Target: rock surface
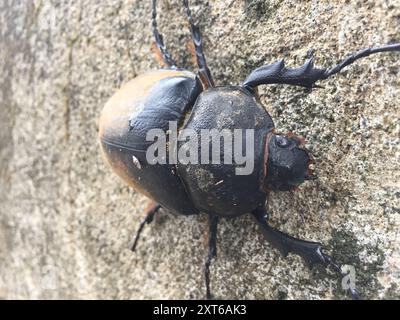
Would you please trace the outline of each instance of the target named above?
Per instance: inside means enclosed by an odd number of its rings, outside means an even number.
[[[101,160],[97,138],[97,118],[106,101],[121,84],[141,73],[159,67],[151,52],[150,1],[137,0],[75,1],[17,1],[3,0],[0,7],[0,298],[103,298],[107,299],[204,298],[203,267],[205,256],[204,234],[207,228],[205,217],[175,217],[163,211],[145,231],[136,254],[130,252],[129,247],[146,205],[146,199],[124,185]],[[305,135],[316,159],[317,181],[305,183],[297,193],[272,193],[269,204],[274,225],[295,236],[323,242],[339,261],[355,266],[358,288],[366,298],[400,298],[400,104],[400,56],[392,53],[375,55],[361,61],[341,74],[323,83],[325,88],[308,93],[301,89],[284,86],[263,87],[260,92],[262,101],[275,120],[277,129]],[[312,52],[319,66],[330,66],[347,54],[363,47],[400,40],[400,2],[396,0],[331,1],[229,0],[223,1],[191,1],[193,13],[204,34],[205,52],[217,84],[238,84],[256,67],[284,57],[288,66],[299,66]],[[218,258],[212,266],[212,286],[216,298],[285,299],[340,299],[346,297],[332,271],[315,270],[310,272],[298,257],[283,258],[265,242],[249,215],[233,220],[223,220],[218,231]],[[179,0],[159,3],[161,15],[159,24],[169,48],[180,66],[193,69],[191,58],[187,51],[188,33]]]

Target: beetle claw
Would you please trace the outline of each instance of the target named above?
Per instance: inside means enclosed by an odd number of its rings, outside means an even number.
[[[336,262],[332,259],[332,257],[326,254],[322,253],[323,256],[326,262],[326,267],[327,267],[331,266],[334,271],[339,275],[342,277],[342,282],[348,275],[348,273],[342,271],[342,266],[341,266]],[[350,294],[354,300],[362,300],[362,298],[358,290],[353,286],[349,286],[347,289]]]
[[[260,227],[265,239],[270,242],[273,246],[281,252],[284,257],[289,253],[295,254],[301,257],[309,268],[312,269],[317,265],[321,265],[326,268],[330,266],[337,273],[344,279],[349,275],[342,271],[341,266],[334,261],[330,256],[324,253],[322,243],[307,241],[295,238],[284,233],[269,226],[267,219],[264,218],[266,212],[265,208],[259,208],[252,212],[253,217]],[[360,295],[354,287],[349,286],[348,290],[353,299],[361,299]]]

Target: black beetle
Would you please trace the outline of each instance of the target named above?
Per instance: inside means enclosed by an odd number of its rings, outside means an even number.
[[[193,21],[187,0],[182,1],[189,22],[196,60],[199,69],[197,74],[177,68],[175,62],[166,49],[157,27],[156,16],[156,0],[152,0],[152,27],[160,60],[167,68],[140,75],[124,86],[108,101],[101,115],[99,132],[102,151],[114,171],[130,185],[154,201],[141,224],[132,248],[134,250],[143,227],[152,221],[161,206],[178,215],[208,214],[210,223],[209,236],[209,251],[205,266],[205,277],[207,298],[211,297],[209,279],[209,269],[212,258],[216,256],[216,234],[219,217],[234,217],[250,213],[258,224],[265,238],[285,256],[289,253],[299,254],[311,267],[317,264],[332,268],[342,276],[346,275],[338,264],[322,251],[322,244],[293,238],[269,226],[266,200],[269,191],[290,191],[306,180],[315,179],[309,168],[312,158],[304,144],[304,139],[291,134],[285,135],[275,133],[273,121],[259,100],[256,87],[265,84],[288,84],[312,89],[317,87],[316,82],[330,77],[357,60],[375,53],[400,50],[400,44],[392,44],[362,50],[348,57],[332,68],[315,68],[311,58],[299,68],[287,69],[282,61],[255,69],[239,86],[215,86],[203,53],[200,31]],[[236,175],[237,163],[219,164],[173,163],[167,154],[166,163],[149,163],[146,154],[152,142],[145,139],[150,129],[158,129],[168,133],[170,123],[176,121],[180,133],[185,129],[190,129],[199,135],[202,129],[254,130],[254,169],[249,175]],[[181,147],[184,142],[180,140],[173,148],[169,139],[165,144],[167,149]],[[353,298],[360,298],[357,290],[353,286],[349,290]],[[219,148],[225,150],[222,143]]]

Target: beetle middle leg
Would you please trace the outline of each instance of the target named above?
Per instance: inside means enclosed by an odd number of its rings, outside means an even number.
[[[252,215],[259,226],[266,240],[273,246],[280,251],[285,258],[289,252],[301,256],[310,268],[318,264],[328,267],[331,266],[342,278],[348,275],[342,271],[340,266],[328,255],[322,252],[322,243],[306,241],[295,238],[271,227],[268,223],[268,214],[265,209],[260,207],[253,211]],[[353,299],[360,299],[360,296],[358,292],[355,288],[350,286],[349,291]]]
[[[136,234],[135,239],[131,248],[132,251],[135,251],[139,239],[145,225],[149,224],[153,221],[156,214],[161,208],[161,205],[160,205],[156,203],[152,202],[148,207],[146,211],[146,216],[141,222],[139,226],[139,228]]]
[[[206,296],[207,300],[212,298],[210,287],[210,267],[212,259],[217,256],[217,250],[216,246],[217,240],[217,226],[219,221],[219,217],[214,215],[209,215],[209,222],[208,245],[208,253],[207,258],[205,264],[204,272],[205,276],[206,292]]]

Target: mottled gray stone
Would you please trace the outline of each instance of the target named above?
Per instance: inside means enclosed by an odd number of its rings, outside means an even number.
[[[0,298],[204,298],[203,263],[205,257],[204,234],[207,228],[205,217],[175,217],[162,212],[151,226],[146,228],[136,254],[130,252],[129,247],[147,200],[124,185],[101,160],[97,139],[97,120],[104,103],[120,85],[138,74],[159,67],[151,53],[150,2],[140,0],[74,1],[21,1],[1,0],[0,8]],[[273,224],[293,235],[312,240],[321,240],[339,260],[356,266],[359,290],[368,298],[400,298],[400,185],[399,54],[382,54],[365,59],[323,84],[325,88],[307,94],[302,89],[285,86],[272,86],[261,89],[262,101],[275,120],[278,130],[291,130],[306,136],[315,156],[318,181],[305,183],[297,193],[271,194],[270,203]],[[191,1],[194,15],[204,33],[205,51],[217,84],[238,84],[255,67],[285,57],[288,67],[302,64],[310,52],[314,53],[317,65],[330,66],[348,53],[363,47],[400,40],[400,0],[318,1],[230,1]],[[244,216],[233,221],[223,219],[219,231],[218,258],[212,267],[212,289],[218,298],[276,299],[281,298],[331,299],[344,297],[333,274],[320,271],[309,272],[298,257],[281,258],[262,238],[251,218]],[[160,26],[171,51],[181,67],[192,68],[191,58],[187,52],[188,34],[179,0],[160,2]]]

